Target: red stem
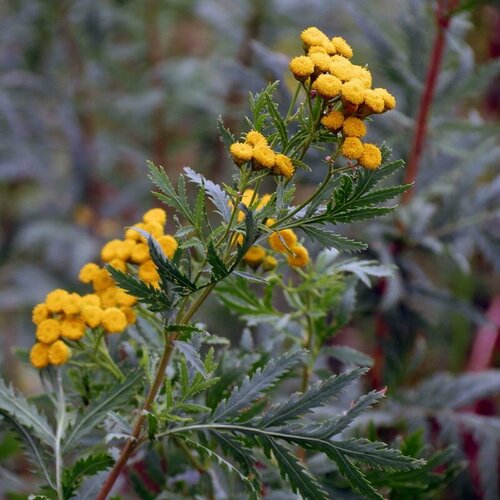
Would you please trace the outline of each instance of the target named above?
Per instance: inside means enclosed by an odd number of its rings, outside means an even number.
[[[437,28],[437,34],[433,45],[430,62],[426,78],[424,89],[419,108],[416,125],[413,137],[412,148],[410,153],[404,183],[413,183],[417,177],[421,156],[425,142],[428,117],[434,95],[445,46],[446,33],[448,29],[452,15],[458,4],[458,0],[454,0],[450,2],[445,2],[445,0],[438,0],[435,13]],[[402,203],[408,203],[412,197],[414,192],[414,187],[404,193],[402,197]]]

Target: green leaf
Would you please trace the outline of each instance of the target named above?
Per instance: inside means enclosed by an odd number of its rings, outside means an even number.
[[[212,282],[217,282],[223,279],[231,273],[217,253],[212,241],[210,241],[207,248],[207,260],[210,265],[212,269]]]
[[[212,434],[224,453],[234,458],[240,465],[245,473],[245,474],[256,473],[256,467],[255,469],[256,460],[253,456],[251,450],[247,448],[237,440],[225,434],[219,432],[213,431]]]
[[[331,356],[340,361],[347,364],[352,364],[360,366],[373,367],[373,359],[369,356],[357,350],[347,346],[338,346],[334,346],[328,347],[322,351],[324,355]]]
[[[76,419],[74,425],[68,429],[68,434],[63,445],[63,451],[67,451],[78,444],[82,437],[95,429],[105,418],[108,412],[117,408],[127,402],[135,389],[135,385],[141,380],[142,374],[139,372],[129,374],[126,380],[117,384],[107,391],[101,394],[100,397],[92,401],[85,411]]]
[[[39,412],[37,408],[29,403],[22,394],[16,394],[12,386],[7,386],[2,378],[0,378],[0,413],[4,414],[16,421],[18,425],[31,429],[41,442],[53,448],[55,445],[55,436],[45,416]]]
[[[358,221],[367,220],[380,217],[393,211],[397,207],[394,206],[390,207],[364,207],[340,210],[338,212],[328,213],[322,218],[327,221],[333,223],[348,223]]]
[[[368,370],[364,368],[357,368],[349,372],[345,372],[338,375],[334,375],[325,380],[315,384],[304,393],[297,393],[293,395],[283,404],[269,410],[262,418],[259,422],[259,426],[267,427],[280,425],[290,420],[295,419],[313,409],[324,405],[330,399],[337,396],[351,383],[367,372]]]
[[[90,455],[84,458],[80,458],[72,467],[64,471],[62,483],[63,489],[63,496],[65,500],[75,496],[77,490],[85,476],[92,476],[113,466],[114,462],[113,458],[106,453],[101,453],[94,455]]]
[[[325,248],[334,248],[340,251],[347,252],[355,252],[363,250],[367,248],[367,244],[354,240],[350,239],[344,236],[336,234],[328,230],[321,226],[311,224],[309,225],[304,224],[299,227],[313,240],[318,240]]]
[[[221,141],[225,146],[227,149],[232,143],[236,142],[236,140],[233,134],[225,127],[223,123],[222,116],[219,115],[217,122],[217,127]]]
[[[299,493],[306,499],[315,500],[328,500],[328,496],[317,481],[301,463],[290,451],[267,436],[260,435],[259,439],[266,450],[272,451],[274,457],[279,467],[281,474],[284,479],[288,479],[289,484],[294,492]]]
[[[198,352],[194,346],[190,343],[178,340],[174,340],[173,343],[176,347],[184,356],[187,362],[191,365],[193,369],[199,373],[206,379],[208,375]]]
[[[264,392],[272,388],[280,378],[298,364],[305,355],[305,351],[300,350],[291,353],[287,353],[282,356],[271,361],[262,369],[258,368],[256,372],[250,377],[246,376],[240,387],[235,387],[228,399],[220,403],[215,409],[209,421],[230,419],[238,416],[239,412],[251,405],[254,401],[262,396]]]
[[[285,123],[279,112],[278,108],[276,104],[269,93],[265,93],[264,95],[266,102],[267,108],[272,121],[278,132],[283,150],[286,148],[288,141],[288,137],[287,128]]]

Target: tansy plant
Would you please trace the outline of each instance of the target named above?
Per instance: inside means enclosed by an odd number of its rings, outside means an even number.
[[[105,243],[98,262],[85,264],[78,277],[89,289],[83,294],[56,289],[32,310],[36,339],[28,357],[39,373],[47,395],[43,411],[1,382],[0,405],[4,423],[17,430],[43,482],[31,492],[39,498],[105,498],[123,488],[126,470],[140,498],[258,498],[279,490],[289,499],[292,491],[307,499],[329,498],[336,489],[350,489],[367,498],[381,498],[407,483],[416,484],[430,473],[424,461],[379,442],[351,436],[348,429],[355,419],[383,397],[384,391],[374,391],[357,398],[345,412],[331,405],[344,390],[367,371],[362,366],[337,374],[316,364],[321,352],[355,365],[369,365],[366,357],[351,349],[324,347],[328,340],[350,319],[349,299],[358,278],[368,284],[370,275],[382,275],[387,271],[372,262],[342,259],[343,253],[364,249],[364,244],[334,233],[334,226],[382,216],[395,208],[384,203],[405,191],[409,186],[382,187],[381,182],[402,167],[402,161],[389,162],[389,150],[362,141],[372,118],[395,107],[395,99],[387,90],[373,88],[369,69],[351,63],[352,50],[342,37],[330,38],[316,28],[307,28],[301,35],[305,53],[290,60],[290,68],[298,86],[285,114],[272,98],[277,82],[249,99],[252,113],[247,130],[237,139],[220,123],[221,136],[235,165],[232,183],[218,185],[187,167],[175,187],[163,169],[149,163],[149,175],[156,188],[155,196],[175,213],[168,219],[162,207],[149,210],[118,239]],[[275,337],[257,342],[247,328],[235,347],[227,339],[206,331],[196,315],[211,293],[250,325],[273,322]],[[302,203],[294,201],[296,170],[324,170],[324,179]],[[307,153],[311,148],[321,151],[326,160],[309,167]],[[140,461],[156,472],[144,475],[127,465]],[[274,306],[285,297],[286,311]],[[328,466],[318,467],[321,456]]]

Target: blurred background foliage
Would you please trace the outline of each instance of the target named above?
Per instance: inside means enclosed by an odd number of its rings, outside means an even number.
[[[103,241],[114,237],[153,204],[145,164],[147,158],[164,166],[173,177],[187,164],[211,178],[228,181],[232,166],[218,136],[216,125],[219,114],[234,133],[244,133],[248,91],[259,91],[268,81],[280,80],[279,94],[285,102],[294,83],[288,74],[288,58],[301,52],[297,34],[309,24],[347,39],[355,50],[354,62],[368,61],[376,86],[387,87],[398,99],[398,109],[378,118],[375,127],[370,127],[370,140],[389,143],[396,157],[408,158],[436,29],[432,1],[396,0],[339,2],[335,0],[169,0],[78,0],[10,0],[0,4],[0,327],[3,335],[2,370],[26,390],[36,390],[36,375],[10,355],[14,346],[29,346],[33,334],[29,310],[56,286],[78,291],[77,272],[83,263],[94,259]],[[427,139],[413,194],[395,214],[377,222],[349,227],[350,235],[370,243],[369,257],[398,267],[392,278],[382,278],[371,290],[358,290],[356,315],[335,341],[358,348],[376,358],[370,384],[402,390],[445,368],[455,373],[498,367],[498,349],[491,348],[482,365],[475,357],[478,330],[489,319],[499,321],[500,223],[500,133],[500,12],[495,2],[462,2],[450,25],[427,130]],[[299,172],[303,185],[296,198],[305,198],[311,186],[324,176],[320,154],[311,155],[312,173]],[[237,320],[217,319],[221,306],[213,302],[211,321],[220,336],[233,336],[242,329]],[[498,400],[489,397],[476,412],[497,413]],[[500,432],[491,430],[496,441],[500,441]]]

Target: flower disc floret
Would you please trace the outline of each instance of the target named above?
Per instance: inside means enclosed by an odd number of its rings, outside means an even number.
[[[94,305],[87,305],[82,308],[81,316],[85,322],[90,328],[94,328],[98,327],[101,323],[102,317],[104,312],[102,308],[98,306]]]
[[[246,134],[245,143],[252,145],[250,146],[255,146],[258,144],[262,144],[267,145],[267,139],[260,132],[253,130],[251,130]]]
[[[127,319],[123,311],[117,308],[114,307],[105,309],[101,320],[103,328],[109,333],[118,333],[123,331],[127,326]]]
[[[277,154],[276,157],[275,164],[273,168],[273,172],[277,175],[281,175],[288,179],[292,177],[294,172],[294,168],[293,164],[291,160],[288,156],[281,154]]]
[[[77,341],[81,339],[85,332],[85,323],[82,319],[78,318],[68,318],[61,321],[61,335],[66,338]]]
[[[319,95],[325,99],[331,99],[339,95],[341,89],[342,83],[338,78],[332,75],[326,74],[320,74],[313,84],[313,89],[316,90]]]
[[[289,68],[293,75],[297,80],[302,82],[307,80],[313,73],[315,67],[312,59],[306,56],[299,56],[292,59],[289,64]]]
[[[370,108],[373,112],[378,113],[383,113],[385,106],[385,102],[380,94],[371,89],[366,89],[364,97],[364,104]]]
[[[70,356],[70,349],[62,340],[58,340],[52,344],[49,349],[48,353],[48,357],[50,364],[55,365],[60,365],[65,364],[69,360]]]
[[[309,58],[313,61],[314,65],[314,70],[317,72],[328,72],[330,68],[331,62],[331,58],[327,53],[316,52],[309,55]]]
[[[56,289],[47,294],[45,301],[48,309],[51,313],[57,313],[62,311],[65,302],[69,294],[66,290],[60,289]]]
[[[333,132],[338,132],[342,126],[344,121],[344,117],[343,113],[337,110],[335,110],[322,117],[321,122],[327,129]]]
[[[349,117],[344,121],[343,126],[343,131],[345,136],[352,137],[356,137],[360,138],[366,135],[366,126],[363,121],[358,118],[354,117]]]
[[[95,306],[100,306],[101,302],[99,296],[95,294],[87,294],[83,296],[82,295],[81,306],[83,311],[83,308],[90,305]]]
[[[114,286],[114,282],[108,271],[104,268],[101,268],[96,274],[93,280],[93,287],[95,292],[101,292],[105,290],[110,287]]]
[[[160,246],[168,259],[172,259],[178,247],[178,243],[176,239],[170,235],[164,235],[157,240]]]
[[[155,208],[148,210],[143,216],[143,222],[145,223],[152,222],[156,222],[162,224],[160,225],[165,225],[165,224],[167,220],[167,215],[164,209],[160,208]]]
[[[145,262],[150,259],[149,248],[147,244],[145,243],[138,243],[134,248],[131,254],[131,260],[132,262],[137,264],[141,264]]]
[[[274,256],[270,255],[266,255],[262,263],[262,267],[264,271],[270,271],[276,268],[278,264],[277,260]]]
[[[368,169],[376,169],[381,165],[382,161],[382,155],[380,149],[376,145],[367,143],[363,145],[363,151],[361,155],[358,160],[360,165]]]
[[[41,369],[46,367],[49,363],[49,359],[48,355],[50,346],[46,344],[42,343],[35,343],[32,347],[30,351],[30,355],[29,356],[31,364],[36,368]]]
[[[284,229],[277,232],[273,232],[268,239],[270,245],[272,249],[278,252],[285,253],[289,251],[297,242],[297,236],[292,229]]]
[[[341,90],[342,98],[350,103],[357,105],[363,103],[365,94],[365,89],[362,83],[359,79],[353,79],[343,84]]]
[[[105,263],[109,262],[118,256],[116,252],[119,245],[121,244],[121,240],[117,239],[115,239],[108,242],[102,247],[101,252],[101,258]]]
[[[155,265],[152,260],[148,260],[140,265],[138,273],[140,279],[147,283],[157,282],[160,278]]]
[[[260,143],[254,147],[253,158],[253,168],[256,170],[260,170],[266,168],[270,169],[274,166],[276,155],[272,149],[268,146]]]
[[[341,148],[341,152],[345,157],[349,159],[354,160],[358,159],[363,153],[363,145],[359,138],[355,137],[347,137],[344,141]]]
[[[35,306],[32,311],[32,320],[35,325],[37,325],[41,323],[41,322],[49,317],[49,310],[46,304],[44,303],[40,303]]]
[[[244,261],[253,268],[257,268],[261,264],[264,259],[266,255],[265,249],[262,246],[256,245],[250,247],[244,257]]]
[[[61,331],[60,322],[54,319],[46,319],[37,325],[36,336],[37,340],[41,342],[46,344],[50,344],[57,340],[61,336]]]
[[[352,49],[345,39],[341,37],[332,37],[331,41],[335,47],[337,53],[349,59],[353,56],[353,52]]]
[[[253,147],[249,144],[237,142],[230,145],[229,149],[231,156],[234,162],[237,166],[240,166],[252,159],[253,153]]]
[[[384,109],[385,111],[394,109],[396,106],[396,101],[395,97],[391,94],[384,88],[376,88],[375,87],[374,92],[381,96],[384,101],[385,107]]]
[[[309,255],[307,250],[303,245],[297,244],[291,248],[291,253],[288,254],[287,260],[288,264],[293,267],[302,267],[306,266],[309,261]]]
[[[328,37],[320,30],[316,27],[310,27],[301,32],[300,38],[306,47],[315,46],[321,46],[325,43],[330,41]]]
[[[79,275],[79,279],[82,283],[86,283],[87,284],[92,282],[96,274],[99,270],[100,269],[98,265],[94,263],[86,263],[81,269]]]
[[[81,309],[81,296],[76,293],[70,293],[66,298],[63,304],[63,312],[67,315],[71,315],[78,314]]]

